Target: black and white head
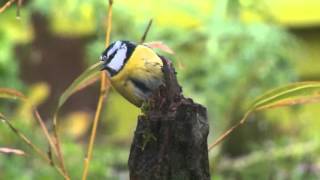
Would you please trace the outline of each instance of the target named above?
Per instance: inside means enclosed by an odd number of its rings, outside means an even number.
[[[101,70],[107,70],[111,76],[115,75],[122,69],[133,52],[136,46],[137,45],[129,41],[115,41],[103,52],[100,58],[101,61],[103,61],[103,69]]]

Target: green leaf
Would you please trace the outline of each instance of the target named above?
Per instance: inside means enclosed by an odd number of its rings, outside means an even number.
[[[92,84],[98,80],[99,78],[100,71],[102,62],[100,62],[95,64],[90,67],[85,71],[76,79],[73,82],[64,92],[60,97],[59,100],[57,109],[59,109],[67,100],[70,96],[79,91]]]

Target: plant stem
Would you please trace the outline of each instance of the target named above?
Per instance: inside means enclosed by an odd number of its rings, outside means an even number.
[[[107,12],[108,13],[107,16],[107,24],[106,33],[105,46],[108,47],[110,43],[110,37],[112,26],[112,10],[113,0],[109,0],[109,4]]]
[[[52,137],[51,139],[51,135],[50,135],[48,130],[44,123],[44,122],[41,117],[37,109],[35,108],[33,108],[34,114],[43,132],[49,143],[50,147],[54,149],[55,154],[57,155],[57,150],[55,146]]]
[[[45,161],[52,166],[66,179],[70,179],[69,177],[65,175],[65,174],[62,170],[62,169],[56,166],[51,159],[49,159],[47,155],[39,148],[34,144],[33,145],[32,141],[28,138],[20,131],[12,125],[8,119],[7,119],[2,115],[1,114],[0,119],[8,125],[11,130],[27,144],[30,148],[34,150],[36,154],[37,154]]]
[[[211,150],[220,143],[226,138],[236,129],[244,123],[245,121],[253,111],[248,111],[238,123],[234,125],[230,128],[217,138],[218,139],[213,142],[213,143],[208,146],[208,150],[210,151]]]
[[[60,148],[60,141],[59,143],[58,139],[56,135],[55,139],[56,137],[56,141],[54,142],[49,133],[48,130],[45,125],[44,122],[41,117],[37,109],[36,108],[32,108],[34,109],[34,113],[37,120],[40,125],[40,126],[48,141],[50,146],[53,150],[55,154],[58,158],[61,168],[62,169],[58,168],[58,170],[62,172],[65,179],[70,179],[70,178],[65,168],[64,162]],[[51,163],[50,164],[57,168],[52,159],[53,158],[49,159]],[[57,135],[57,131],[55,129],[54,133]],[[58,144],[55,144],[56,143]]]
[[[145,41],[148,33],[152,24],[153,20],[154,19],[150,19],[147,26],[145,31],[142,37],[141,36],[140,44],[143,44]]]
[[[93,123],[92,131],[90,136],[89,145],[86,158],[84,160],[84,167],[82,176],[82,180],[86,180],[87,179],[90,162],[92,157],[94,142],[95,140],[98,123],[102,108],[104,100],[108,91],[109,87],[109,82],[105,72],[103,70],[101,73],[101,80],[100,93],[96,111]],[[108,12],[107,19],[107,24],[105,44],[107,48],[110,42],[110,38],[112,22],[112,9],[113,1],[109,0]]]
[[[54,142],[54,146],[57,152],[57,156],[59,163],[60,166],[62,170],[66,177],[69,177],[66,179],[70,179],[65,167],[63,155],[61,149],[59,136],[58,131],[57,117],[57,113],[55,113],[53,121],[53,126],[54,140],[55,140]]]
[[[87,178],[89,166],[92,156],[94,144],[98,123],[102,108],[104,100],[106,96],[106,93],[108,89],[106,77],[105,72],[101,72],[101,85],[100,94],[99,98],[95,115],[93,123],[93,125],[90,137],[88,149],[86,157],[84,161],[84,168],[82,178],[82,180],[86,180]]]

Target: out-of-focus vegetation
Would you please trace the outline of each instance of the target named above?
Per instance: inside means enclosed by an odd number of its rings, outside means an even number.
[[[297,0],[293,1],[215,0],[186,1],[172,0],[153,1],[115,0],[113,12],[113,26],[111,36],[111,40],[124,39],[138,41],[143,33],[149,19],[155,19],[146,41],[162,40],[175,51],[175,55],[164,54],[172,59],[176,65],[179,79],[184,89],[185,95],[207,106],[211,125],[210,142],[230,126],[239,120],[252,100],[267,90],[291,82],[301,80],[319,80],[320,76],[319,68],[320,46],[314,39],[320,39],[320,16],[316,12],[320,5],[316,0],[308,0],[302,4]],[[35,105],[42,105],[54,90],[59,88],[47,82],[33,83],[27,72],[30,67],[42,68],[41,63],[47,62],[56,75],[47,79],[68,84],[64,76],[59,76],[59,65],[64,67],[63,61],[72,61],[72,66],[68,66],[70,70],[95,63],[104,48],[105,24],[107,1],[94,0],[88,1],[69,0],[65,1],[30,0],[23,3],[20,21],[15,19],[15,5],[0,15],[0,87],[11,87],[24,91]],[[320,175],[320,139],[319,105],[278,109],[256,114],[249,119],[248,123],[233,134],[219,147],[215,148],[210,154],[213,179],[318,179]],[[98,130],[97,142],[90,168],[89,179],[128,179],[126,165],[131,140],[136,123],[136,116],[141,112],[116,93],[112,92],[108,98],[103,118]],[[83,159],[87,142],[88,133],[95,108],[96,96],[90,98],[85,107],[77,109],[83,95],[70,100],[60,118],[64,152],[68,169],[74,179],[80,179]],[[11,147],[25,150],[29,155],[24,157],[0,154],[0,179],[60,179],[59,175],[42,161],[34,157],[32,151],[19,140],[6,126],[1,124],[0,129],[0,147]],[[5,114],[15,125],[44,149],[48,146],[41,134],[28,104],[8,102],[1,99],[1,113]],[[73,39],[85,39],[78,46],[83,46],[81,54],[85,60],[74,59],[80,52],[70,50],[70,54],[59,50],[68,47]],[[48,56],[55,56],[57,51],[57,57],[68,56],[64,59],[55,59],[58,67],[54,67],[52,61],[48,62]],[[65,39],[64,43],[66,47],[51,46],[58,39]],[[43,76],[46,82],[46,74],[42,74],[31,69],[33,76]],[[39,17],[44,17],[48,23],[35,23]],[[303,14],[298,16],[295,9],[305,9]],[[54,113],[48,105],[44,112]],[[306,35],[310,31],[314,32],[312,38]],[[37,39],[46,38],[42,45]],[[49,45],[48,49],[44,50],[40,47]],[[57,102],[49,102],[53,106]]]

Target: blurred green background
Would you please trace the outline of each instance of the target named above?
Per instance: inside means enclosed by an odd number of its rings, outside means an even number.
[[[179,80],[183,87],[184,94],[207,107],[211,129],[209,143],[219,136],[225,129],[240,120],[250,102],[265,91],[291,82],[315,80],[320,80],[320,0],[197,0],[166,0],[156,1],[114,0],[111,40],[125,39],[138,42],[150,18],[154,20],[146,41],[162,41],[175,51],[174,55],[160,53],[172,59],[176,66]],[[16,19],[15,4],[0,15],[0,87],[14,88],[25,93],[34,104],[38,105],[41,113],[50,127],[53,111],[60,95],[76,77],[90,65],[98,61],[99,54],[104,50],[107,0],[24,0],[20,20]],[[320,179],[320,104],[270,110],[255,114],[248,122],[229,137],[209,154],[212,179]],[[89,179],[128,179],[127,160],[139,110],[113,91],[109,94],[99,127],[95,149],[90,169]],[[98,84],[74,95],[64,106],[60,118],[63,147],[67,165],[73,179],[80,179],[83,159],[87,147],[88,137],[98,97]],[[9,130],[5,124],[0,124],[0,147],[10,147],[24,150],[29,154],[24,157],[0,154],[0,180],[17,179],[21,180],[42,179],[61,179],[57,172],[43,162]],[[47,144],[36,122],[33,118],[29,105],[0,99],[0,112],[8,116],[10,120],[37,144],[46,150]],[[0,5],[5,4],[6,0],[1,0]]]

